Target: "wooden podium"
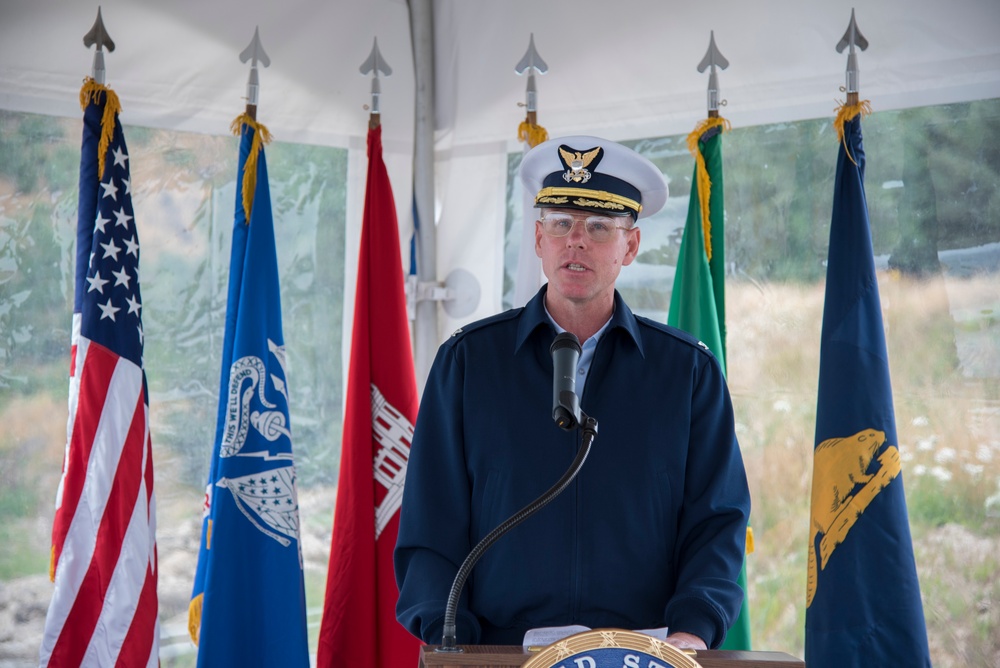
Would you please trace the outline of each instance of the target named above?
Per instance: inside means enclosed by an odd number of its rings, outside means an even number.
[[[419,668],[520,668],[533,654],[518,646],[503,646],[474,645],[462,646],[464,653],[435,653],[435,646],[421,646]],[[783,652],[765,651],[702,650],[694,657],[702,668],[806,668],[803,661]]]

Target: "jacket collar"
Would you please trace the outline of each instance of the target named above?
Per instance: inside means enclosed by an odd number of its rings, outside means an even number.
[[[544,298],[548,287],[546,283],[523,308],[518,324],[517,337],[514,350],[515,354],[520,350],[522,346],[536,330],[543,327],[554,337],[555,333],[544,306]],[[621,329],[631,338],[640,354],[644,356],[642,342],[639,332],[638,323],[635,316],[625,303],[619,292],[615,289],[614,298],[614,312],[605,335],[616,329]]]

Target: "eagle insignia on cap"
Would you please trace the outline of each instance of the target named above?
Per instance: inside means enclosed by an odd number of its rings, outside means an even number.
[[[603,147],[598,147],[585,151],[578,151],[562,144],[558,149],[562,161],[567,170],[563,175],[563,179],[567,182],[582,183],[589,181],[592,175],[588,168],[597,166],[603,156]]]

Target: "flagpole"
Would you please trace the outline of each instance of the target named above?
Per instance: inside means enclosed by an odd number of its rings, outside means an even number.
[[[848,102],[838,109],[834,124],[839,139],[829,240],[822,321],[807,558],[805,634],[805,659],[810,668],[856,665],[899,665],[931,667],[930,654],[907,511],[885,336],[864,181],[865,160],[860,120],[871,111],[868,101],[860,101],[856,47],[865,50],[869,44],[858,29],[853,10],[848,28],[836,48],[839,53],[849,48],[845,90]]]
[[[282,324],[280,280],[273,214],[264,146],[270,141],[270,132],[254,118],[259,97],[258,63],[266,67],[270,64],[256,28],[252,41],[239,57],[243,63],[251,62],[246,110],[233,121],[231,131],[240,137],[225,320],[220,369],[216,428],[211,450],[202,517],[201,539],[188,614],[188,629],[198,649],[197,665],[275,665],[308,667],[310,662],[300,519],[294,454],[285,343]],[[248,592],[252,592],[253,605],[247,605]]]
[[[725,69],[729,66],[728,60],[721,54],[714,40],[714,29],[710,33],[710,42],[707,52],[697,67],[698,73],[704,73],[705,69],[710,69],[710,73],[707,90],[707,96],[708,118],[719,118],[718,107],[726,105],[726,100],[720,100],[720,92],[716,68]]]
[[[539,259],[534,251],[534,202],[533,193],[522,192],[522,224],[518,254],[517,272],[515,278],[512,306],[521,307],[535,295],[544,280]],[[534,73],[545,74],[548,70],[548,66],[538,53],[531,32],[527,50],[513,70],[519,75],[527,74],[525,93],[525,101],[518,104],[526,108],[525,120],[518,126],[518,140],[524,143],[524,153],[548,139],[548,131],[537,123],[537,88]]]
[[[707,51],[697,68],[700,73],[709,72],[707,92],[707,117],[698,123],[687,139],[688,148],[695,160],[692,189],[670,305],[668,324],[681,328],[696,336],[707,345],[727,374],[725,299],[724,204],[721,134],[730,128],[728,121],[719,115],[719,108],[727,103],[721,98],[717,69],[726,69],[729,63],[717,47],[712,30]],[[729,650],[751,650],[751,636],[745,559],[737,581],[745,596],[738,617],[729,629],[721,648]],[[747,526],[745,555],[753,552],[753,534]]]
[[[868,41],[861,33],[856,22],[854,9],[852,8],[851,18],[846,32],[836,46],[837,53],[843,53],[844,49],[848,48],[848,57],[845,75],[845,86],[841,89],[846,92],[846,106],[851,107],[859,104],[859,69],[856,51],[856,47],[863,51],[868,48]]]
[[[247,102],[245,112],[252,120],[256,121],[256,114],[259,97],[260,84],[257,66],[259,61],[265,67],[269,66],[270,60],[261,44],[259,34],[259,27],[255,27],[255,32],[250,44],[241,52],[239,57],[241,62],[245,64],[248,60],[252,61],[248,77],[246,98]]]
[[[518,104],[526,108],[526,118],[518,128],[518,139],[529,146],[533,147],[547,140],[548,134],[545,129],[537,124],[537,87],[534,73],[547,74],[548,66],[538,53],[531,33],[529,39],[529,44],[525,53],[515,67],[515,73],[519,75],[527,74],[525,93],[525,101]]]
[[[104,49],[115,50],[99,9],[95,23],[83,39],[85,47],[96,46],[91,76],[84,80],[79,97],[83,115],[76,242],[66,442],[62,470],[55,497],[50,554],[50,577],[54,585],[38,650],[38,666],[121,665],[154,665],[158,656],[160,630],[158,621],[156,523],[152,441],[149,429],[149,403],[143,358],[144,342],[139,266],[141,252],[131,193],[130,157],[119,117],[121,106],[117,94],[105,85]]]
[[[379,49],[376,36],[371,52],[366,60],[359,69],[362,75],[372,74],[371,89],[371,99],[369,123],[369,130],[374,130],[380,126],[380,103],[381,87],[379,75],[391,76],[393,70],[384,59]]]
[[[372,95],[367,142],[368,166],[359,249],[336,500],[327,581],[315,663],[316,667],[359,666],[382,668],[416,665],[420,643],[394,618],[398,595],[392,561],[406,469],[418,403],[395,203],[383,156],[379,106],[380,76],[393,72],[379,52],[377,41],[359,72],[372,75]]]
[[[106,72],[104,60],[104,56],[102,48],[106,47],[109,52],[113,52],[115,48],[115,44],[108,34],[104,25],[100,7],[99,5],[97,16],[94,24],[90,31],[83,38],[84,45],[88,47],[96,45],[92,68],[92,77],[97,84],[104,85]]]

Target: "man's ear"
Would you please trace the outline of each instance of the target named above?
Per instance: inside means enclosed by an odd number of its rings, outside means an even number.
[[[625,255],[622,261],[622,266],[626,266],[632,263],[638,253],[641,236],[641,230],[635,227],[633,232],[628,232],[627,246]]]
[[[536,256],[541,257],[541,250],[540,246],[543,233],[542,230],[542,225],[540,221],[536,219],[535,224],[535,250]]]

